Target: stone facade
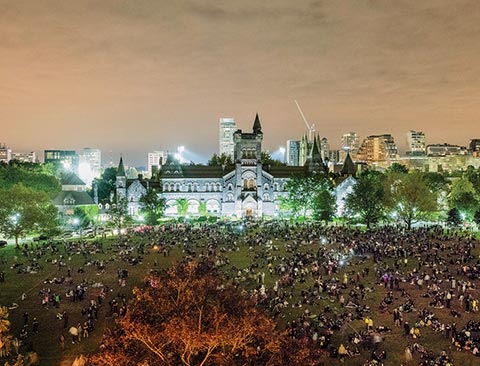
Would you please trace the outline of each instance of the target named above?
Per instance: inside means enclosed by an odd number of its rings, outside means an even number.
[[[237,130],[234,134],[234,166],[205,166],[181,165],[173,156],[169,156],[160,171],[161,191],[160,195],[165,199],[167,207],[165,212],[165,216],[178,216],[178,199],[184,199],[188,201],[188,215],[193,216],[204,214],[231,217],[249,217],[256,218],[264,216],[275,216],[279,214],[281,197],[286,195],[285,185],[292,175],[303,175],[316,172],[325,174],[326,168],[321,158],[320,149],[317,143],[313,144],[309,157],[304,166],[297,167],[289,166],[263,166],[261,158],[263,135],[261,124],[257,113],[254,123],[252,132],[247,133]],[[149,182],[138,179],[130,181],[126,180],[122,159],[118,168],[117,184],[117,197],[126,197],[130,215],[138,214],[140,197],[146,192]],[[154,187],[154,180],[150,184]]]

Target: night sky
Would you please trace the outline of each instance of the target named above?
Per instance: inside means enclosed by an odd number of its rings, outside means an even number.
[[[338,147],[341,133],[356,131],[362,138],[369,134],[392,133],[401,149],[405,144],[405,133],[411,129],[424,130],[428,143],[446,142],[467,145],[470,138],[479,138],[480,94],[480,0],[387,1],[371,0],[330,1],[254,0],[230,1],[208,0],[187,1],[177,0],[101,0],[93,1],[71,0],[0,0],[0,140],[16,151],[37,150],[42,158],[44,148],[80,149],[86,146],[101,148],[107,161],[111,150],[115,157],[122,153],[127,164],[145,165],[147,151],[172,149],[181,144],[205,159],[218,150],[218,118],[234,117],[242,130],[250,130],[257,111],[263,124],[265,149],[275,150],[288,139],[298,138],[306,131],[293,99],[299,101],[308,119],[315,124],[321,136],[329,138],[332,147]]]

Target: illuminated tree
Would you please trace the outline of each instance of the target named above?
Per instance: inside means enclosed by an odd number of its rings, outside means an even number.
[[[115,204],[111,205],[108,211],[109,219],[109,223],[111,227],[117,228],[120,234],[123,227],[132,222],[132,218],[128,213],[128,204],[126,199],[121,199]]]
[[[428,183],[421,172],[414,171],[410,173],[391,174],[387,175],[385,191],[385,199],[386,205],[390,210],[395,220],[399,220],[410,229],[413,223],[421,220],[428,219],[431,214],[437,210],[437,194],[429,187]]]
[[[18,239],[32,232],[44,232],[53,231],[57,226],[57,209],[53,206],[47,193],[35,191],[20,184],[18,184],[6,190],[0,190],[0,232],[9,238],[15,238],[15,242],[18,247]]]
[[[346,203],[347,211],[350,216],[357,217],[369,227],[373,224],[375,224],[383,218],[385,209],[384,202],[384,192],[383,181],[384,177],[381,173],[373,171],[365,171],[359,175],[351,193],[347,196]]]
[[[147,288],[134,290],[134,297],[125,316],[117,321],[117,327],[106,334],[100,348],[100,353],[94,356],[91,361],[94,366],[167,365],[204,366],[229,365],[264,365],[277,366],[284,365],[287,356],[281,353],[282,345],[289,347],[297,360],[289,365],[313,365],[313,358],[317,365],[322,353],[309,351],[309,344],[305,343],[298,348],[290,346],[292,341],[276,330],[274,322],[259,310],[255,306],[251,299],[232,286],[223,283],[212,263],[208,261],[192,262],[183,261],[158,277],[147,277]]]
[[[186,216],[188,212],[189,204],[188,200],[184,198],[180,198],[176,200],[176,202],[177,212],[179,216]]]
[[[207,165],[212,166],[222,166],[233,165],[232,157],[228,154],[223,153],[222,155],[213,154],[209,161],[208,161]]]
[[[165,209],[165,199],[159,197],[158,193],[154,188],[149,188],[145,194],[140,198],[141,212],[145,215],[146,223],[149,225],[154,225],[158,224],[158,220],[162,217]]]
[[[450,192],[449,199],[450,206],[458,209],[461,215],[465,215],[466,218],[471,219],[479,205],[478,198],[474,187],[471,181],[465,176],[460,178],[453,181]]]

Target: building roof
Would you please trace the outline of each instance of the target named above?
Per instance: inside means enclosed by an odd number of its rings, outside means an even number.
[[[73,202],[72,206],[91,205],[95,205],[94,201],[87,192],[81,191],[62,191],[53,199],[52,203],[57,206],[65,206],[65,199],[72,199],[74,203]]]
[[[355,175],[357,171],[357,168],[351,157],[349,152],[347,152],[347,155],[345,159],[341,169],[340,172],[343,175]]]
[[[253,127],[253,133],[257,134],[262,133],[262,129],[258,114],[257,112],[255,119]]]
[[[226,166],[202,166],[188,165],[173,164],[169,165],[162,167],[161,173],[161,178],[221,178],[225,175],[234,170],[234,165]]]
[[[84,186],[86,185],[75,173],[71,172],[66,174],[65,173],[62,177],[62,181],[61,184],[64,185],[79,185]]]
[[[269,167],[264,167],[265,172],[266,171],[274,177],[277,178],[289,178],[293,176],[303,175],[307,174],[307,172],[304,166],[273,166]]]
[[[123,160],[123,157],[120,157],[120,161],[118,167],[116,176],[118,177],[122,177],[126,176],[125,171]]]

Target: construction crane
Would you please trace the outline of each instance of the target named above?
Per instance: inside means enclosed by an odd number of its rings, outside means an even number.
[[[297,100],[294,100],[295,103],[307,127],[308,131],[308,140],[309,142],[313,141],[313,139],[315,132],[315,125],[313,124],[310,125],[307,120]]]

